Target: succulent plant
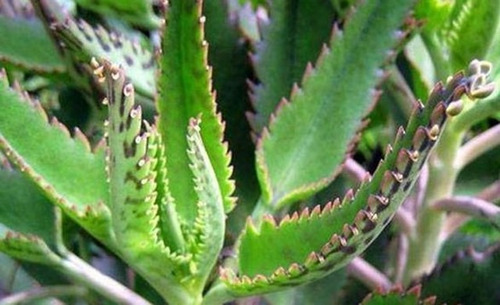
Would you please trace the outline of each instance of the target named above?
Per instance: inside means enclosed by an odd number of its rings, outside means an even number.
[[[500,61],[499,1],[367,0],[363,1],[333,0],[216,1],[186,0],[157,1],[3,0],[0,4],[0,146],[3,164],[0,174],[0,249],[4,265],[14,269],[0,270],[0,291],[12,292],[1,304],[34,300],[42,304],[55,297],[67,303],[176,304],[213,304],[253,302],[267,304],[433,304],[437,302],[463,302],[455,292],[467,286],[467,272],[491,282],[487,287],[493,292],[499,281],[494,270],[499,257],[500,193],[498,177],[500,158],[477,158],[482,155],[498,153],[500,98],[494,87],[500,75],[495,68]],[[498,294],[475,299],[485,304],[498,302]],[[31,282],[43,285],[25,292]],[[474,188],[469,183],[480,176]]]

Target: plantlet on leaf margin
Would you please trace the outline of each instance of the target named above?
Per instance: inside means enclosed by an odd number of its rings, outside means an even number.
[[[350,260],[364,251],[390,221],[412,187],[431,150],[439,138],[440,133],[447,118],[447,109],[466,94],[473,98],[481,98],[493,89],[493,84],[487,81],[488,69],[477,69],[478,66],[489,66],[486,62],[473,61],[466,75],[461,72],[450,78],[445,85],[438,83],[433,89],[425,106],[421,102],[416,103],[406,129],[400,128],[393,145],[388,147],[386,156],[379,164],[369,181],[365,181],[356,192],[348,192],[343,200],[337,199],[321,209],[317,207],[310,213],[306,210],[300,215],[295,213],[290,217],[285,217],[278,226],[272,217],[265,217],[258,228],[249,221],[237,247],[239,268],[237,273],[227,267],[221,270],[222,279],[236,295],[258,294],[276,290],[310,280],[317,279],[347,264]],[[265,258],[257,255],[266,252]]]

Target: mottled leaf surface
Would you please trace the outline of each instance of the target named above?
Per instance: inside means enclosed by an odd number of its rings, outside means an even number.
[[[153,29],[158,28],[161,22],[159,17],[154,14],[153,7],[154,0],[128,0],[124,1],[106,0],[76,0],[75,2],[85,8],[106,15],[110,14],[127,20],[130,22],[143,27]]]
[[[92,79],[92,69],[90,65],[91,58],[102,58],[125,68],[128,76],[138,93],[151,99],[155,96],[155,63],[151,50],[132,41],[127,37],[117,33],[109,31],[100,25],[92,26],[83,20],[77,20],[63,11],[59,5],[51,0],[34,1],[39,16],[46,24],[49,32],[58,44],[62,53],[66,60],[74,79],[84,88],[89,88],[89,83],[104,93],[104,89]]]

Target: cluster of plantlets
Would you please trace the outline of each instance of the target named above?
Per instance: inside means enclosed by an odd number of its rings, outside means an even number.
[[[500,61],[498,20],[500,1],[451,1],[370,0],[356,2],[339,0],[209,1],[83,1],[32,0],[0,2],[0,58],[3,69],[0,90],[0,145],[2,156],[0,203],[0,251],[4,252],[0,288],[13,294],[2,299],[5,304],[33,300],[44,305],[54,297],[67,302],[142,304],[212,304],[258,302],[269,304],[377,304],[388,302],[423,304],[466,302],[471,298],[482,304],[494,304],[499,296],[467,289],[476,278],[487,282],[482,289],[495,291],[498,281],[500,209],[493,203],[500,198],[498,175],[500,158],[489,159],[489,167],[473,172],[482,165],[480,156],[500,145],[500,129],[495,119],[500,109],[500,98],[494,89],[499,73],[491,67]],[[481,191],[475,196],[456,193],[479,173]],[[369,172],[359,164],[379,164]],[[459,175],[470,162],[472,174]],[[33,281],[43,286],[25,292]]]

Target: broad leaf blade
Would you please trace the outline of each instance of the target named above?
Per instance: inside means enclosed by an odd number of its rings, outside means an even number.
[[[31,8],[22,8],[14,2],[5,1],[0,7],[0,59],[3,63],[10,64],[24,69],[47,73],[61,73],[65,71],[65,65],[56,48],[47,34],[41,22],[37,20]]]
[[[350,144],[355,137],[364,115],[375,100],[374,89],[380,79],[381,73],[380,67],[386,62],[388,55],[400,39],[398,29],[402,24],[413,2],[412,0],[400,1],[393,0],[386,1],[362,1],[355,13],[345,26],[343,33],[337,32],[332,40],[331,50],[324,50],[314,70],[307,72],[301,89],[295,90],[291,98],[291,102],[281,105],[275,119],[270,125],[269,132],[264,132],[257,149],[257,166],[265,203],[278,207],[303,198],[324,187],[331,181],[350,148]]]
[[[270,2],[270,24],[262,24],[262,40],[256,44],[256,53],[252,56],[257,76],[261,83],[255,86],[253,93],[253,101],[256,113],[252,118],[253,127],[258,134],[264,127],[268,126],[270,117],[275,111],[281,99],[289,97],[293,84],[300,82],[307,64],[318,58],[322,45],[328,41],[333,22],[334,12],[328,0],[280,0]]]
[[[109,211],[106,206],[108,199],[108,192],[105,172],[104,154],[102,150],[92,153],[88,141],[80,131],[75,130],[75,137],[71,138],[68,130],[54,118],[50,124],[46,115],[39,103],[30,99],[28,95],[9,87],[6,81],[2,81],[0,85],[0,108],[4,109],[0,114],[0,146],[5,153],[15,164],[38,184],[52,201],[93,234],[105,241],[111,241],[112,237],[110,232]]]
[[[10,230],[24,234],[35,234],[45,241],[50,246],[56,246],[56,240],[54,206],[42,194],[36,185],[18,172],[4,169],[0,170],[0,185],[3,185],[0,189],[0,224],[4,225]]]
[[[477,252],[470,247],[468,250],[460,251],[450,258],[443,264],[435,268],[433,272],[422,279],[423,295],[436,295],[439,303],[455,304],[459,303],[464,304],[475,304],[480,305],[497,304],[500,300],[498,293],[498,285],[500,278],[498,271],[500,267],[500,254],[499,245],[497,244],[482,252]]]
[[[476,75],[467,78],[463,73],[459,73],[449,81],[447,85],[437,84],[430,96],[425,108],[420,104],[416,105],[406,130],[401,128],[392,147],[388,148],[386,155],[369,181],[365,181],[356,192],[348,192],[342,201],[338,200],[328,204],[322,209],[318,206],[310,212],[306,211],[284,218],[278,226],[272,218],[266,217],[258,229],[249,223],[241,237],[238,249],[239,270],[240,275],[236,276],[229,270],[224,271],[222,277],[233,291],[238,294],[262,293],[319,278],[343,266],[366,249],[389,222],[409,192],[436,141],[447,117],[446,110],[449,103],[459,99],[466,92]]]
[[[195,217],[197,197],[194,191],[191,171],[188,166],[189,162],[186,152],[188,147],[184,129],[179,127],[187,126],[191,118],[201,116],[204,127],[201,131],[201,135],[221,189],[226,213],[234,207],[234,200],[231,196],[234,190],[234,183],[230,178],[233,169],[229,166],[230,158],[226,143],[223,143],[223,124],[220,117],[216,112],[215,97],[211,88],[211,73],[207,63],[207,44],[203,37],[203,25],[205,18],[201,16],[202,1],[172,1],[166,9],[166,24],[163,34],[163,54],[160,60],[161,75],[159,81],[160,85],[157,106],[159,113],[159,129],[166,147],[167,167],[167,175],[170,181],[177,181],[171,184],[171,191],[173,196],[179,204],[179,213],[188,223],[192,223]]]

